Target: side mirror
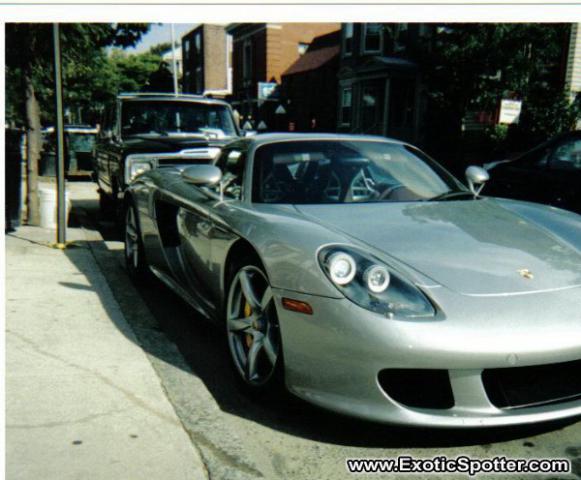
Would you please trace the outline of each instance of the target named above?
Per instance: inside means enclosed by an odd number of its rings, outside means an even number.
[[[196,185],[213,185],[219,182],[222,177],[222,173],[220,169],[214,165],[203,164],[199,165],[193,165],[186,168],[180,173],[186,182]]]
[[[476,198],[478,197],[485,184],[490,178],[488,172],[484,169],[480,167],[476,166],[469,166],[466,170],[465,175],[470,189]]]

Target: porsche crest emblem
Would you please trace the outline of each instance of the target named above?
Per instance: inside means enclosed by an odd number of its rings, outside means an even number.
[[[530,270],[526,269],[519,269],[518,272],[523,278],[528,279],[533,279],[534,277],[533,273]]]

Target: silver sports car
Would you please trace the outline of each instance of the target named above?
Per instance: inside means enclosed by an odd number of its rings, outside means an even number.
[[[581,216],[551,207],[479,196],[488,174],[475,166],[467,170],[468,189],[421,151],[403,142],[370,136],[274,134],[239,139],[225,147],[216,164],[159,168],[138,176],[126,194],[126,259],[130,274],[138,280],[149,270],[190,303],[194,309],[222,325],[238,380],[249,390],[260,391],[284,384],[292,393],[312,403],[345,414],[383,422],[440,427],[483,426],[531,423],[581,415]]]

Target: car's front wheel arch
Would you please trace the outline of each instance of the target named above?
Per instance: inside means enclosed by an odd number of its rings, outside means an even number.
[[[256,263],[261,267],[268,277],[268,272],[257,250],[251,243],[244,239],[242,237],[232,244],[228,251],[224,264],[222,275],[221,284],[223,294],[223,298],[221,300],[221,305],[224,309],[227,298],[227,290],[234,275],[235,275],[237,268],[241,267],[243,262],[248,259],[249,259]]]

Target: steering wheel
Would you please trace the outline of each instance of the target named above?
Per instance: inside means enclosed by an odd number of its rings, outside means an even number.
[[[370,176],[366,175],[365,170],[362,168],[351,180],[348,190],[348,194],[351,198],[351,201],[368,200],[377,196],[376,182]]]

